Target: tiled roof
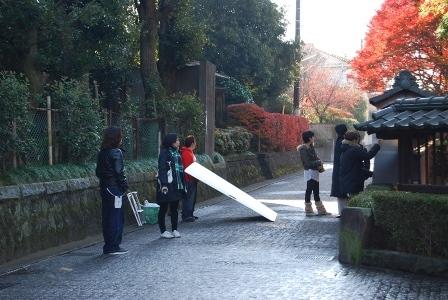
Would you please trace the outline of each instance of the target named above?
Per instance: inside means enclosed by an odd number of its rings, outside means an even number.
[[[392,89],[385,91],[383,94],[370,98],[369,101],[372,105],[377,106],[382,102],[400,93],[409,93],[412,95],[403,95],[403,97],[428,97],[435,96],[431,92],[420,89],[416,81],[416,77],[406,70],[402,70],[395,78],[394,84]]]
[[[390,106],[380,110],[372,114],[373,119],[353,126],[358,130],[370,133],[376,133],[391,130],[426,129],[444,129],[448,130],[448,96],[443,97],[415,98],[405,98],[397,100]]]

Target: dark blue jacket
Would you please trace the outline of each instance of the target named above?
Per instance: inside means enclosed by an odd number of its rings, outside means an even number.
[[[341,154],[339,168],[339,185],[341,194],[345,196],[349,194],[356,194],[364,190],[364,182],[366,178],[364,161],[369,160],[375,156],[380,149],[380,145],[376,144],[372,147],[370,151],[366,151],[360,144],[353,144],[345,140],[341,144]]]

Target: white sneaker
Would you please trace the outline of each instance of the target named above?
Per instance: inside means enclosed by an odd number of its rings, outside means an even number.
[[[181,236],[180,233],[176,230],[175,229],[172,233],[173,237],[178,238],[182,237]]]
[[[167,231],[164,231],[161,235],[161,237],[166,239],[170,239],[174,237],[172,233]]]

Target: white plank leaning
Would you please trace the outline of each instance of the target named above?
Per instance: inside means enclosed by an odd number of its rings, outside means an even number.
[[[186,168],[185,171],[188,174],[196,178],[206,184],[222,193],[232,199],[242,204],[248,208],[256,212],[271,221],[275,221],[278,214],[262,203],[240,189],[235,186],[209,170],[198,163],[195,162]]]

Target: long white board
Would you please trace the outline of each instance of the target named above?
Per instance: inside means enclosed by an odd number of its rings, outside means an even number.
[[[185,169],[185,172],[215,189],[234,200],[240,203],[271,221],[275,221],[278,214],[262,203],[240,189],[235,186],[209,170],[198,163],[193,163]]]

